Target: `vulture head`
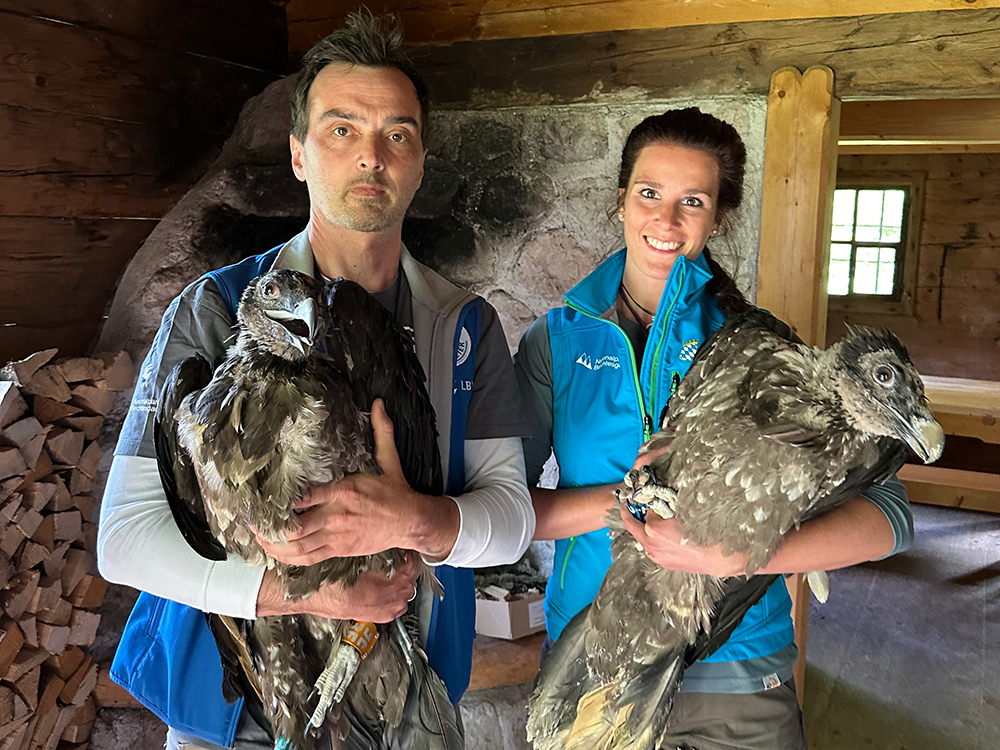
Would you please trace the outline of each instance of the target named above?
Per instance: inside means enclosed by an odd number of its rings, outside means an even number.
[[[927,464],[940,457],[944,446],[944,433],[928,408],[923,384],[904,347],[890,331],[858,326],[851,329],[849,335],[828,349],[829,383],[839,396],[848,418],[857,429],[873,434],[891,437],[903,441]]]
[[[297,361],[307,358],[321,339],[323,318],[317,313],[323,292],[323,284],[315,278],[296,271],[282,269],[268,272],[251,281],[242,294],[237,313],[238,321],[253,341],[274,355],[290,361]]]

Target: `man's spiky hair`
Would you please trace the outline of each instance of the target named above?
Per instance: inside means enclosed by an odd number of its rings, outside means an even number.
[[[308,131],[309,119],[308,97],[312,83],[323,68],[332,63],[342,63],[379,68],[396,68],[405,74],[414,86],[420,107],[420,120],[421,139],[425,144],[428,125],[428,92],[426,83],[407,56],[402,52],[403,32],[399,19],[392,15],[375,16],[365,7],[348,15],[344,25],[314,45],[304,56],[291,99],[292,121],[292,133],[300,142],[304,142]]]

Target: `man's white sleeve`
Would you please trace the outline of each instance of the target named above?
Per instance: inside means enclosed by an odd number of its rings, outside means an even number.
[[[113,460],[102,502],[98,530],[98,557],[100,573],[108,581],[129,586],[206,611],[248,619],[255,619],[257,597],[265,569],[261,566],[252,566],[236,556],[220,563],[202,558],[183,539],[173,518],[161,484],[156,459],[137,456],[117,455]]]
[[[485,567],[514,563],[521,557],[533,537],[535,518],[529,492],[525,480],[524,462],[520,437],[465,440],[466,492],[454,498],[460,513],[460,529],[452,553],[440,563],[460,567]]]

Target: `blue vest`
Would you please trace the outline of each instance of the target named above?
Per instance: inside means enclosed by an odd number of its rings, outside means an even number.
[[[111,667],[110,675],[169,726],[225,747],[232,746],[244,701],[227,705],[221,691],[223,674],[218,650],[202,611],[142,592],[133,608]],[[442,565],[434,569],[446,592],[442,600],[433,599],[426,651],[430,664],[445,683],[452,703],[458,703],[469,684],[475,623],[475,590],[472,570]],[[468,330],[472,348],[453,369],[452,423],[446,493],[454,495],[464,492],[464,438],[471,391],[460,388],[458,382],[474,380],[475,349],[481,337],[481,298],[476,298],[463,308],[455,332],[453,351],[458,351],[462,329]],[[252,279],[269,270],[281,247],[207,274],[216,284],[234,320],[242,291]]]
[[[725,317],[705,287],[712,275],[703,256],[692,261],[680,256],[673,266],[650,329],[642,360],[638,368],[627,334],[615,323],[614,305],[625,264],[624,250],[611,257],[565,295],[567,306],[551,310],[548,315],[553,385],[553,448],[560,470],[559,487],[569,488],[618,483],[630,469],[639,448],[660,421],[669,400],[705,338],[722,325]],[[556,541],[553,574],[547,587],[545,605],[547,631],[552,638],[558,638],[568,621],[594,599],[610,563],[610,540],[605,529]],[[727,643],[705,661],[734,661],[773,654],[793,641],[789,596],[783,582],[779,580],[747,615]]]

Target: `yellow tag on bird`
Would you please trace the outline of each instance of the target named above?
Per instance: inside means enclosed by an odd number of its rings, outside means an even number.
[[[342,642],[353,646],[359,653],[362,659],[366,658],[372,650],[379,637],[379,633],[374,623],[354,621],[350,630],[342,638]]]

